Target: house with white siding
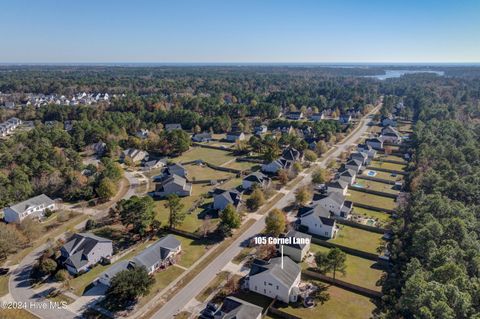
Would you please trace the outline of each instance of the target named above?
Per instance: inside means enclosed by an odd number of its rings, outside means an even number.
[[[338,230],[335,219],[331,217],[332,214],[325,208],[322,205],[314,204],[314,206],[308,207],[301,207],[298,212],[297,217],[297,224],[305,227],[308,233],[331,239],[334,238]]]
[[[44,194],[36,196],[3,209],[4,217],[5,222],[10,223],[19,223],[24,219],[28,217],[43,218],[47,210],[53,211],[56,209],[56,205],[54,201]]]
[[[344,196],[336,192],[332,192],[327,194],[321,194],[315,193],[313,197],[313,201],[314,205],[318,205],[324,208],[331,214],[341,218],[348,218],[351,212],[354,204],[350,201],[345,200]]]

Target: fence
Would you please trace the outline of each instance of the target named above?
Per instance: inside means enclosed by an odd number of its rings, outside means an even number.
[[[337,223],[353,227],[368,231],[374,232],[380,234],[384,234],[387,230],[383,228],[366,225],[355,222],[337,217],[335,217]]]
[[[378,158],[380,159],[377,159],[377,161],[381,161],[381,162],[397,164],[402,165],[406,165],[409,163],[405,161],[401,161],[393,160]]]
[[[354,202],[354,207],[357,206],[355,207],[363,208],[379,212],[384,212],[390,214],[395,214],[396,212],[395,210],[387,209],[382,208],[365,204],[361,204],[361,203]]]
[[[188,239],[199,240],[201,239],[204,238],[196,234],[189,232],[184,231],[177,229],[170,229],[169,231],[172,233],[185,237],[190,238]]]
[[[369,166],[367,166],[367,169],[379,171],[390,173],[393,173],[401,175],[408,175],[408,173],[403,171],[393,170],[384,168]]]
[[[291,314],[289,314],[274,307],[270,307],[268,310],[268,313],[284,319],[303,319],[301,318]]]
[[[211,145],[198,143],[196,142],[192,142],[192,145],[195,146],[199,147],[212,149],[226,151],[233,151],[229,148],[225,148],[225,147]]]
[[[371,298],[376,299],[381,298],[383,294],[381,292],[366,288],[353,284],[337,279],[332,278],[316,272],[307,270],[302,270],[302,274],[316,279],[326,283],[330,284],[361,295]]]
[[[316,236],[313,234],[309,234],[312,235],[312,242],[321,246],[329,248],[338,248],[346,253],[359,257],[374,261],[378,261],[379,256],[377,254],[371,253],[366,252],[352,248],[341,245],[336,244],[329,242],[326,241],[317,237],[313,237]]]
[[[397,198],[398,194],[395,194],[378,191],[357,186],[353,185],[349,185],[349,189],[351,189],[360,192],[386,197],[390,198],[395,199]]]
[[[372,181],[379,182],[391,185],[395,185],[396,183],[395,181],[378,178],[365,175],[360,175],[362,176],[357,176],[357,179],[361,179],[368,180]]]
[[[235,161],[242,162],[249,162],[259,164],[264,164],[265,162],[266,161],[257,158],[243,157],[239,157],[235,159],[237,160]]]

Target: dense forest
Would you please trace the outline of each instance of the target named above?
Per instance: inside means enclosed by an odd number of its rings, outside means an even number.
[[[393,226],[395,236],[390,249],[394,266],[384,285],[385,298],[383,308],[389,318],[480,318],[480,124],[480,83],[479,79],[461,80],[448,78],[436,79],[417,76],[412,78],[399,80],[385,85],[390,92],[402,96],[417,120],[412,141],[413,160],[410,164],[411,172],[409,178],[410,200],[400,208],[399,215]]]

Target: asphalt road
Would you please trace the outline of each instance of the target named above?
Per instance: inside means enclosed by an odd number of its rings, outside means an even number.
[[[235,256],[241,252],[242,248],[241,243],[262,231],[265,226],[265,215],[258,220],[223,252],[216,258],[185,287],[175,295],[157,312],[150,318],[155,319],[171,319],[177,313],[203,290],[209,283]],[[320,162],[316,163],[321,167],[325,167],[328,162],[338,157],[341,153],[345,151],[363,135],[368,129],[367,125],[370,121],[370,115],[366,115],[359,123],[360,127],[351,135],[343,141]],[[279,201],[271,208],[283,208],[294,201],[295,194],[295,190],[303,186],[311,183],[311,175],[301,174],[305,178],[291,190]],[[372,113],[380,108],[378,106]]]

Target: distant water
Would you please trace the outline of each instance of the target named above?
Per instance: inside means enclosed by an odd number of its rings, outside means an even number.
[[[429,73],[436,74],[440,76],[444,76],[444,71],[440,71],[422,70],[385,70],[385,74],[376,75],[368,76],[364,76],[366,77],[377,78],[375,79],[384,80],[390,78],[397,78],[402,76],[406,74],[425,73]]]

